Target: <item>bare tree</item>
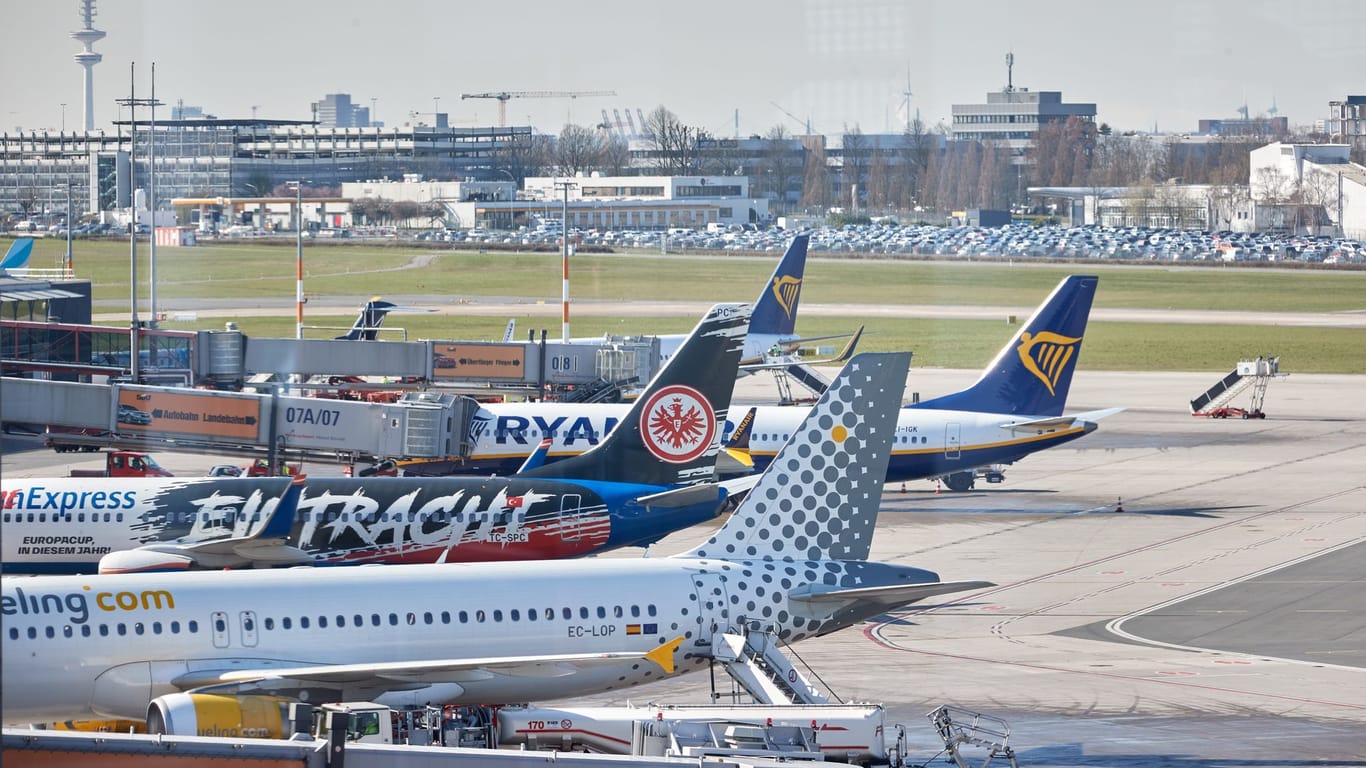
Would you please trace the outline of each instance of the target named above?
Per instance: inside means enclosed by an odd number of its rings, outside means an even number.
[[[847,206],[849,211],[853,212],[859,210],[859,196],[866,193],[865,185],[870,153],[867,140],[859,127],[855,126],[852,130],[847,131],[843,138],[843,171],[840,179],[842,186],[840,194],[841,202]]]
[[[807,149],[808,160],[804,172],[801,203],[806,209],[823,211],[827,208],[829,200],[829,186],[824,137],[820,136],[803,137],[803,144]]]
[[[781,213],[786,211],[788,201],[787,194],[801,170],[799,166],[793,163],[789,150],[791,138],[783,124],[776,124],[764,135],[765,143],[760,171],[761,187],[759,192],[776,203],[777,212]]]
[[[601,167],[603,151],[601,134],[596,131],[574,124],[566,124],[555,143],[555,157],[557,169],[561,175],[572,176]]]
[[[665,175],[684,175],[695,172],[699,165],[698,142],[704,137],[705,131],[684,125],[675,114],[661,105],[647,116],[642,131],[653,146],[655,168]]]
[[[610,175],[616,176],[625,175],[631,167],[629,144],[626,139],[618,135],[611,134],[603,141],[601,165],[604,171]]]

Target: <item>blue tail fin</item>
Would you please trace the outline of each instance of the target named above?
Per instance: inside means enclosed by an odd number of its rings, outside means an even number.
[[[755,304],[750,324],[750,334],[792,335],[794,330],[809,240],[809,235],[802,234],[795,237],[788,247],[769,281]]]
[[[0,264],[0,269],[16,269],[25,267],[30,259],[34,242],[34,238],[18,238],[12,244]]]
[[[523,476],[636,483],[669,486],[713,481],[717,456],[746,337],[750,304],[716,304],[648,385],[627,414],[602,442],[585,453],[527,471]]]
[[[349,332],[335,338],[343,340],[375,340],[387,313],[397,306],[392,303],[380,300],[379,297],[374,297],[365,304]]]
[[[1004,346],[971,387],[959,392],[907,406],[911,408],[985,412],[1018,415],[1059,416],[1063,413],[1073,373],[1078,361],[1087,322],[1098,282],[1098,277],[1073,275],[1065,278],[1025,324],[1019,334]]]

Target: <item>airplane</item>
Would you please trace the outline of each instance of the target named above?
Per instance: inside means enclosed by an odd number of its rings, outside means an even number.
[[[34,242],[33,238],[22,237],[14,240],[5,255],[0,261],[0,270],[20,269],[25,267],[30,259]]]
[[[262,507],[243,478],[230,485],[236,501],[214,491],[226,479],[175,480],[162,485],[118,479],[4,479],[0,567],[6,572],[115,573],[296,564],[327,565],[513,560],[579,556],[622,546],[645,546],[671,532],[713,518],[725,509],[729,496],[751,485],[754,479],[715,480],[715,466],[749,314],[748,304],[716,304],[676,356],[659,372],[617,427],[591,451],[509,477],[454,477],[434,479],[398,477],[309,479],[301,492],[286,543],[265,551],[259,545],[195,547],[201,519],[251,520]],[[232,534],[243,537],[254,531],[249,526]]]
[[[1004,467],[1030,454],[1080,438],[1098,428],[1097,421],[1123,409],[1112,408],[1066,416],[1062,415],[1081,347],[1099,277],[1066,276],[1017,333],[998,353],[971,388],[904,407],[899,417],[887,475],[888,483],[939,477],[952,492],[972,490],[979,475],[994,483],[1003,481]],[[747,451],[757,471],[766,466],[805,414],[790,407],[757,406],[741,418],[745,428],[734,430],[726,446],[733,451]]]
[[[615,691],[708,667],[725,634],[756,624],[768,625],[787,643],[827,634],[927,597],[993,586],[985,581],[944,582],[936,573],[911,566],[867,561],[909,359],[906,353],[861,354],[848,363],[735,513],[701,545],[671,557],[326,569],[247,570],[89,577],[45,576],[0,579],[0,720],[6,725],[92,717],[147,718],[153,731],[165,731],[165,720],[205,697],[285,697],[310,701],[371,700],[387,705],[529,702]]]
[[[335,338],[339,340],[355,340],[372,341],[377,340],[379,332],[388,313],[393,312],[430,312],[435,310],[413,307],[401,306],[382,300],[377,296],[371,298],[361,309],[357,318],[348,332]]]

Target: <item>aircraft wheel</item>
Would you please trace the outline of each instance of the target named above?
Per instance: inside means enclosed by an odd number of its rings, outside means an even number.
[[[970,490],[974,487],[975,481],[974,473],[970,471],[963,471],[946,475],[943,479],[944,483],[951,491],[958,492],[965,492]]]

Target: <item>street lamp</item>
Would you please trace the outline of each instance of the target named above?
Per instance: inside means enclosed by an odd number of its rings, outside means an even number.
[[[72,194],[71,183],[69,180],[65,183],[66,193],[66,250],[64,264],[64,269],[68,278],[73,277],[72,220]]]

